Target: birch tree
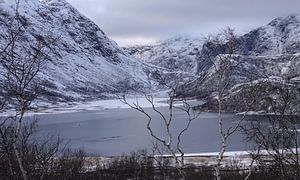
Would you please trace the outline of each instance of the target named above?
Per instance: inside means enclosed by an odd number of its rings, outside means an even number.
[[[235,124],[229,127],[225,127],[224,124],[223,114],[225,107],[225,100],[228,94],[228,91],[231,87],[232,81],[231,77],[235,77],[237,68],[241,62],[240,58],[237,54],[239,42],[239,39],[232,28],[227,28],[217,35],[208,37],[206,41],[206,45],[203,52],[206,59],[207,59],[211,62],[214,71],[215,87],[217,106],[217,115],[218,131],[220,138],[220,149],[217,157],[217,161],[214,167],[215,171],[215,176],[217,180],[221,180],[221,172],[222,164],[227,147],[228,143],[228,139],[241,127],[241,123],[245,120],[247,112],[249,111],[252,104],[254,103],[255,99],[251,100],[242,117],[239,117]]]
[[[30,108],[32,102],[36,99],[40,92],[41,88],[41,81],[38,77],[41,68],[47,59],[47,49],[51,44],[53,39],[49,37],[45,37],[41,35],[38,35],[30,40],[30,37],[26,34],[28,21],[25,16],[22,16],[19,11],[20,1],[18,0],[15,7],[15,14],[7,20],[5,27],[1,32],[2,42],[0,48],[0,61],[1,77],[0,77],[2,84],[1,90],[5,100],[12,106],[14,107],[16,113],[11,119],[14,123],[14,135],[12,140],[14,153],[24,180],[28,180],[28,175],[23,163],[24,163],[20,154],[20,150],[17,145],[25,114]]]
[[[158,80],[159,84],[165,87],[168,91],[168,96],[167,100],[168,106],[167,105],[168,110],[167,113],[162,112],[155,104],[153,95],[145,95],[144,97],[151,106],[152,111],[154,111],[159,117],[163,122],[163,128],[166,132],[166,136],[160,136],[155,130],[152,126],[152,122],[156,119],[144,108],[139,104],[138,100],[133,103],[129,103],[125,95],[120,98],[121,101],[126,104],[131,108],[145,115],[147,119],[147,129],[152,137],[156,142],[154,147],[161,147],[165,148],[166,152],[170,155],[175,162],[175,167],[178,171],[181,177],[184,178],[185,176],[183,169],[185,165],[184,160],[184,156],[185,154],[182,148],[182,137],[189,129],[193,121],[199,117],[200,113],[194,110],[192,106],[188,102],[185,98],[178,99],[176,94],[178,86],[168,84],[162,75]],[[172,131],[171,127],[175,125],[174,118],[174,111],[177,110],[184,112],[186,115],[186,123],[184,127],[177,132]],[[176,102],[182,105],[175,105]]]

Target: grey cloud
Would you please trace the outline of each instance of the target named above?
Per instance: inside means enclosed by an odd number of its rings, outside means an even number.
[[[141,37],[157,39],[163,39],[180,34],[189,34],[193,35],[206,34],[210,32],[215,32],[219,29],[225,26],[232,26],[240,32],[244,32],[249,29],[265,24],[276,17],[285,16],[294,13],[300,13],[300,0],[67,0],[83,13],[94,21],[112,38],[118,42],[118,37],[123,37],[129,39],[135,37]]]

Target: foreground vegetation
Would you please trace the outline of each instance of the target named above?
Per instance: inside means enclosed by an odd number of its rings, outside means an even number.
[[[28,178],[34,180],[94,180],[103,180],[101,179],[114,180],[141,179],[174,180],[179,179],[202,180],[211,180],[215,179],[215,171],[213,166],[196,166],[191,164],[179,169],[172,162],[172,158],[168,158],[159,156],[153,156],[144,151],[140,151],[118,157],[111,158],[106,162],[94,159],[93,164],[88,160],[83,150],[72,151],[69,149],[64,149],[59,152],[50,142],[43,144],[43,147],[36,143],[32,143],[21,147],[23,152],[22,157],[24,161],[24,167],[28,173]],[[298,167],[291,166],[286,164],[287,171],[284,178],[280,177],[280,170],[276,165],[274,161],[268,161],[268,164],[257,164],[251,171],[251,176],[249,176],[249,170],[246,166],[242,167],[236,162],[221,168],[220,172],[222,179],[231,180],[251,179],[260,180],[281,180],[279,179],[294,180],[299,179],[299,174]],[[18,167],[18,164],[13,156],[9,157],[2,154],[0,161],[0,180],[15,180],[22,179],[22,174]],[[50,157],[46,155],[55,149],[55,155]],[[39,159],[39,157],[44,157],[44,159]]]

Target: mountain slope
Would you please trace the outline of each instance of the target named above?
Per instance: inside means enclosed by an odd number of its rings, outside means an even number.
[[[226,73],[224,78],[228,83],[225,90],[226,102],[228,103],[226,107],[226,111],[241,111],[247,106],[237,106],[245,102],[250,102],[243,99],[244,93],[246,89],[251,89],[251,85],[257,82],[264,82],[260,90],[273,89],[269,94],[258,93],[258,95],[272,97],[279,96],[276,93],[285,87],[295,87],[299,90],[300,70],[300,16],[295,15],[291,15],[283,18],[276,18],[268,24],[259,28],[253,30],[248,33],[238,37],[237,49],[231,61],[234,65],[234,69],[231,69]],[[218,75],[213,65],[212,60],[217,64],[219,55],[226,56],[226,44],[214,46],[212,42],[202,42],[195,38],[177,38],[151,46],[132,47],[125,50],[130,54],[147,62],[173,70],[181,70],[193,73],[200,77],[183,85],[178,94],[185,96],[191,96],[204,99],[208,102],[204,106],[206,110],[215,108],[215,103]],[[254,109],[256,111],[262,108],[263,103],[256,105]],[[242,103],[238,103],[230,100],[236,100],[239,99]],[[192,56],[188,56],[191,51]],[[210,59],[206,56],[210,54]],[[299,91],[290,91],[294,93]],[[296,97],[300,99],[298,95]]]
[[[101,97],[114,93],[126,91],[139,91],[148,84],[147,75],[144,70],[148,66],[128,56],[116,43],[109,39],[97,25],[81,14],[74,8],[64,0],[46,0],[42,1],[36,0],[22,0],[19,8],[20,14],[26,18],[26,27],[25,34],[29,40],[37,37],[37,35],[46,35],[50,34],[57,40],[52,44],[53,51],[49,54],[49,60],[42,70],[40,76],[47,81],[47,91],[54,96],[60,96],[63,98],[79,99]],[[13,7],[15,1],[5,0],[0,3],[0,25],[1,29],[7,28],[6,19],[14,14]]]
[[[248,55],[266,55],[287,54],[291,54],[298,53],[300,49],[300,15],[290,15],[284,18],[277,18],[272,21],[268,24],[252,31],[246,34],[242,38],[243,43],[241,46],[241,54]]]
[[[188,37],[187,36],[183,37],[177,37],[169,39],[165,41],[160,42],[156,45],[142,46],[137,46],[127,47],[123,49],[131,55],[148,63],[165,68],[171,71],[182,71],[192,73],[196,72],[197,63],[196,59],[197,55],[201,50],[202,45],[203,41],[199,38]]]
[[[227,85],[225,90],[226,100],[226,111],[242,111],[246,109],[246,105],[241,107],[242,102],[249,102],[249,99],[245,100],[245,96],[251,97],[249,94],[245,94],[245,90],[253,88],[257,81],[263,82],[263,88],[259,88],[262,92],[257,94],[263,97],[275,98],[281,95],[277,93],[288,87],[292,87],[299,90],[294,91],[286,90],[292,93],[299,93],[300,63],[300,16],[292,15],[284,18],[278,18],[274,20],[267,25],[254,30],[238,38],[239,43],[236,53],[230,61],[236,65],[226,73],[224,78]],[[205,58],[205,51],[209,46],[204,43],[203,48],[198,59],[198,66],[197,73],[202,77],[185,88],[185,91],[191,95],[195,95],[202,98],[206,98],[208,102],[204,105],[210,109],[214,109],[216,105],[215,100],[216,91],[217,73],[210,59]],[[215,49],[215,57],[211,57],[217,63],[219,55],[225,53],[226,43],[223,48]],[[251,110],[256,111],[263,107],[264,103],[256,102],[257,104]],[[295,94],[296,102],[300,100],[299,96]],[[269,91],[263,95],[263,90]],[[298,106],[293,106],[299,108],[299,103]]]

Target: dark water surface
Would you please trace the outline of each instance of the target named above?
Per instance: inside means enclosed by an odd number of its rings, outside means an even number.
[[[110,109],[95,111],[86,111],[73,113],[38,115],[38,121],[39,129],[38,133],[42,136],[48,133],[58,135],[64,139],[70,141],[72,148],[84,147],[87,153],[93,155],[101,155],[105,156],[118,155],[145,148],[151,149],[153,140],[150,135],[146,127],[147,119],[143,114],[131,109]],[[218,134],[217,113],[201,113],[198,119],[193,121],[190,128],[183,136],[182,144],[184,152],[189,153],[214,152],[219,151],[219,144],[220,140]],[[246,143],[243,143],[243,139],[241,134],[238,132],[230,138],[227,150],[232,151],[244,150],[248,149]],[[179,132],[187,124],[187,118],[185,113],[177,109],[174,113],[174,121],[172,127],[173,133]],[[154,117],[152,125],[154,132],[163,136],[165,132],[163,126],[162,119],[148,108],[144,108]],[[225,127],[233,126],[239,117],[229,114],[223,114]],[[157,108],[167,114],[167,108]]]

